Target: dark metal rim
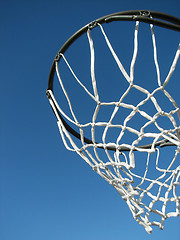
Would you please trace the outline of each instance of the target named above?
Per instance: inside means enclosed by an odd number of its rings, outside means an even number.
[[[48,99],[50,96],[48,90],[51,90],[53,93],[53,83],[55,71],[55,63],[60,61],[60,60],[62,56],[71,45],[82,35],[87,32],[88,29],[92,29],[96,27],[98,23],[100,24],[109,23],[115,21],[138,21],[143,22],[172,30],[180,32],[180,18],[174,17],[174,16],[159,12],[146,10],[134,10],[132,11],[128,11],[118,12],[113,14],[107,15],[96,20],[91,22],[83,27],[71,36],[60,49],[57,54],[52,64],[51,69],[49,74],[47,93]],[[66,129],[74,136],[79,139],[81,139],[80,134],[70,127],[61,115],[59,111],[56,109],[61,120]],[[171,143],[167,143],[167,141],[163,140],[161,140],[155,144],[155,148],[157,146],[167,146],[172,145]],[[93,142],[89,139],[85,137],[84,136],[84,141],[89,144],[93,144]],[[151,148],[152,144],[142,146],[138,146],[138,148]],[[118,150],[122,151],[128,151],[131,149],[125,148],[123,148]],[[111,147],[106,148],[109,150],[115,150],[115,148]]]
[[[61,57],[60,53],[61,54],[64,54],[65,52],[72,44],[76,40],[82,35],[87,32],[88,29],[91,29],[97,26],[97,23],[103,24],[104,23],[108,23],[114,21],[139,21],[147,23],[156,25],[157,26],[170,29],[175,31],[179,31],[180,33],[180,18],[175,17],[164,13],[154,11],[142,10],[136,10],[132,11],[128,11],[120,12],[108,15],[91,22],[83,27],[70,37],[61,48],[57,54],[52,64],[52,66],[49,75],[48,86],[48,90],[52,90],[53,92],[53,80],[55,72],[55,62],[59,61]]]

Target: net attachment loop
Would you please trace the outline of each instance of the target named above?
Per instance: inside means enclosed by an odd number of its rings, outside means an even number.
[[[91,22],[88,26],[88,30],[89,29],[91,30],[97,26],[97,21],[95,21]]]
[[[144,17],[151,17],[151,15],[150,11],[146,10],[142,10],[141,12],[140,10],[140,15]]]

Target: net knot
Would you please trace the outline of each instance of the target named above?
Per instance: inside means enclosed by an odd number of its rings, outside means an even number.
[[[135,194],[136,195],[139,195],[139,192],[133,189],[134,188],[130,185],[128,185],[127,190],[123,189],[125,190],[121,192],[121,196],[123,200],[128,201],[126,200],[134,199]]]
[[[160,86],[159,89],[163,91],[164,90],[164,86]]]

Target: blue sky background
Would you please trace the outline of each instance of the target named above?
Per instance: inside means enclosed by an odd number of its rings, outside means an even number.
[[[89,22],[102,16],[115,12],[136,9],[145,9],[165,12],[172,15],[179,16],[180,12],[180,4],[178,0],[154,0],[150,1],[132,0],[121,1],[117,0],[66,1],[56,0],[38,0],[24,1],[0,0],[0,79],[1,83],[0,104],[0,183],[0,240],[79,240],[136,239],[140,240],[149,239],[155,240],[160,238],[165,240],[173,237],[177,239],[180,234],[180,218],[173,218],[166,220],[164,231],[154,228],[152,235],[148,235],[142,227],[133,220],[131,213],[125,203],[114,189],[102,179],[94,173],[86,163],[73,153],[66,151],[59,135],[55,119],[46,97],[46,91],[49,71],[54,57],[61,46],[74,32]],[[175,96],[179,96],[179,87],[176,86]]]

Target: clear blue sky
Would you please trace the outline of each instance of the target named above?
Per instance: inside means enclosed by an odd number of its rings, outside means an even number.
[[[1,83],[0,104],[0,214],[0,240],[98,240],[121,239],[129,240],[160,239],[168,240],[173,237],[177,239],[180,235],[180,218],[172,218],[167,220],[164,231],[154,228],[153,235],[148,235],[141,226],[133,220],[132,215],[125,203],[114,189],[92,171],[88,165],[75,154],[66,150],[59,135],[55,119],[46,97],[46,92],[49,71],[54,57],[61,46],[74,32],[89,22],[105,15],[120,11],[136,9],[144,9],[160,11],[176,16],[180,16],[180,5],[179,0],[153,0],[149,1],[135,0],[94,0],[88,1],[84,0],[68,0],[64,1],[56,0],[33,0],[29,1],[15,0],[0,0],[0,79]],[[177,102],[179,94],[180,82],[175,93]]]

